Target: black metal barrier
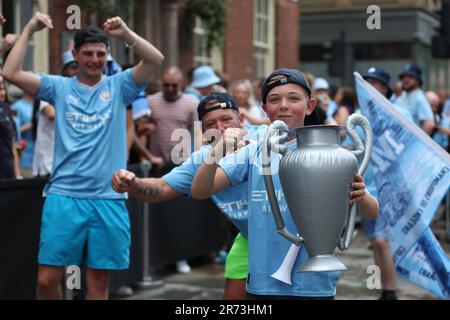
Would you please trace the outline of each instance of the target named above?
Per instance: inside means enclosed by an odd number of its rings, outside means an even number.
[[[163,203],[148,206],[148,219],[144,219],[143,204],[131,197],[126,201],[130,216],[131,232],[130,265],[128,270],[112,271],[110,279],[110,291],[114,291],[123,285],[143,280],[145,275],[144,264],[144,255],[148,257],[147,264],[151,270],[156,270],[182,259],[188,259],[220,250],[221,246],[225,240],[225,233],[222,227],[220,213],[216,206],[210,200],[199,201],[182,197]],[[43,203],[42,191],[47,179],[27,179],[23,180],[0,180],[0,299],[35,299],[37,272],[37,258],[42,207]],[[128,169],[134,171],[138,176],[142,176],[142,166],[133,166]],[[144,221],[148,221],[148,237],[144,237]]]
[[[6,180],[0,181],[0,299],[35,299],[35,288],[37,273],[37,255],[39,243],[39,235],[41,219],[41,209],[43,204],[42,193],[42,189],[46,181],[45,179],[35,179],[31,180]]]

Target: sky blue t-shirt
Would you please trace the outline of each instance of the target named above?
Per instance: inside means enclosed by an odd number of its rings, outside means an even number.
[[[20,127],[32,123],[33,111],[33,102],[28,101],[24,99],[20,99],[10,106],[12,110],[16,111],[17,117],[18,122],[16,124],[18,125],[17,129],[20,133]],[[20,168],[25,169],[31,169],[33,161],[35,145],[33,138],[32,130],[30,129],[20,136],[26,140],[26,146],[22,153],[20,164]]]
[[[292,273],[292,286],[269,276],[279,269],[292,244],[278,233],[271,211],[261,167],[262,161],[261,157],[262,143],[248,145],[237,152],[237,160],[232,160],[229,155],[223,159],[220,164],[230,180],[232,187],[248,181],[247,192],[249,201],[248,208],[249,272],[247,279],[247,292],[258,295],[300,296],[321,297],[334,296],[336,292],[336,286],[341,272],[308,272],[302,273],[296,272],[306,261],[308,257],[305,247],[301,245]],[[281,186],[278,174],[272,176],[277,197],[282,215],[288,230],[293,234],[297,233]],[[271,157],[272,170],[277,170],[281,156],[273,153]],[[287,145],[293,150],[296,146],[296,142],[294,141]]]
[[[409,111],[412,117],[414,122],[421,127],[424,120],[434,120],[433,113],[430,105],[423,91],[419,89],[417,89],[412,92],[408,94],[405,92],[395,100],[395,104]]]
[[[247,182],[233,187],[228,188],[214,195],[212,199],[221,211],[238,229],[242,235],[246,238],[248,237],[247,219],[248,215]],[[188,196],[191,196],[191,189],[192,181],[196,173],[213,148],[209,145],[205,145],[191,155],[184,163],[177,167],[167,174],[161,177],[170,187],[179,192]],[[256,126],[248,125],[243,128],[248,131],[247,138],[254,141],[251,143],[256,143],[262,138],[267,126]]]
[[[55,106],[55,140],[54,159],[51,177],[44,192],[74,197],[96,199],[119,199],[126,198],[126,194],[118,194],[111,188],[110,181],[114,172],[126,166],[126,106],[130,104],[144,86],[137,86],[132,77],[133,68],[109,77],[104,76],[100,82],[92,87],[81,84],[75,76],[70,78],[59,76],[42,75],[38,99],[44,100]]]
[[[444,102],[444,104],[441,115],[442,115],[442,117],[446,118],[450,116],[450,98],[446,98],[448,99]]]
[[[334,100],[330,100],[328,105],[327,114],[327,120],[332,120],[334,119],[333,115],[334,113],[337,109],[337,104]]]

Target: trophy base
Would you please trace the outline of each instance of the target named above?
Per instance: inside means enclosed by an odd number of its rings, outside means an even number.
[[[339,261],[335,256],[331,255],[320,255],[318,256],[310,257],[302,267],[297,272],[319,272],[340,271],[346,271],[347,269],[344,264]]]

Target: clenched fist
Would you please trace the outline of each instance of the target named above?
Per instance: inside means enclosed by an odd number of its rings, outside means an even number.
[[[136,177],[134,173],[123,169],[119,170],[113,174],[111,184],[112,188],[118,193],[124,193],[130,191],[131,188],[136,179]]]
[[[214,148],[216,156],[222,157],[239,149],[248,144],[248,140],[244,138],[247,133],[245,130],[238,128],[227,128],[223,133],[221,138]]]
[[[36,12],[34,16],[29,21],[26,26],[32,34],[33,33],[39,31],[45,28],[53,29],[53,25],[52,20],[49,15],[44,14],[39,12]]]
[[[115,17],[113,18],[107,19],[103,26],[104,31],[108,33],[108,35],[115,37],[125,38],[129,37],[132,33],[132,32],[128,27],[121,17]]]

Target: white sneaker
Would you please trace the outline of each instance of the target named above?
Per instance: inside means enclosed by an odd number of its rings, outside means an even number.
[[[186,274],[191,272],[191,268],[187,262],[186,260],[181,260],[176,262],[176,268],[179,273]]]

